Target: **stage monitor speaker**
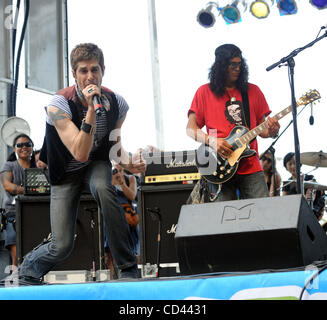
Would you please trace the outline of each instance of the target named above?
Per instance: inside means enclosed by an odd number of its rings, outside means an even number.
[[[175,245],[174,237],[179,215],[181,208],[185,203],[195,184],[174,184],[152,185],[141,186],[138,197],[139,201],[138,206],[142,209],[138,211],[141,213],[141,226],[140,231],[141,235],[140,239],[141,261],[142,264],[157,264],[158,260],[158,254],[160,253],[159,261],[161,266],[166,266],[166,270],[162,270],[162,275],[167,276],[172,276],[176,275],[176,264],[178,267],[178,260]],[[158,251],[159,217],[150,211],[158,208],[161,219],[160,252]],[[171,270],[169,270],[169,265],[172,265]]]
[[[181,210],[175,238],[181,274],[187,275],[204,273],[223,272],[251,271],[269,269],[281,269],[297,267],[308,265],[315,261],[322,261],[327,259],[327,237],[314,214],[302,195],[289,195],[289,196],[231,201],[220,202],[191,205],[184,205]]]
[[[102,269],[103,253],[103,238],[101,214],[99,213],[97,204],[91,195],[82,195],[79,206],[75,235],[75,241],[74,248],[70,256],[65,260],[57,265],[53,270],[92,270],[94,260],[96,270]],[[50,232],[50,196],[18,196],[16,202],[16,217],[17,247],[17,260],[19,264],[22,262],[23,258],[27,253],[40,244],[43,240],[47,238]],[[89,209],[94,210],[93,217]]]

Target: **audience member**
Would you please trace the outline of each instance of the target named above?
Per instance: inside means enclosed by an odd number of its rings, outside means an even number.
[[[5,210],[6,223],[5,236],[5,247],[10,250],[11,256],[12,264],[15,268],[17,266],[16,255],[16,217],[15,198],[17,195],[24,194],[24,188],[25,168],[31,168],[36,167],[35,158],[33,151],[33,143],[29,136],[25,134],[20,134],[13,140],[13,152],[8,156],[7,160],[0,171],[1,182],[5,192],[3,200],[3,207]]]
[[[118,201],[122,207],[123,211],[128,223],[131,236],[133,241],[133,245],[135,254],[138,258],[138,264],[139,262],[139,219],[136,206],[137,188],[137,177],[126,170],[121,166],[115,163],[112,175],[112,184],[115,188],[117,196]],[[115,278],[117,272],[114,266],[114,262],[110,250],[110,244],[107,238],[105,236],[105,256],[106,264],[110,271],[110,275],[111,279]]]
[[[36,167],[39,168],[43,168],[47,169],[47,164],[40,160],[40,152],[41,150],[39,149],[34,151],[35,155]]]
[[[281,177],[277,170],[275,168],[275,173],[273,176],[273,165],[272,160],[273,162],[273,157],[272,153],[269,151],[264,154],[260,154],[260,162],[264,172],[265,178],[268,188],[270,197],[275,196],[280,196]],[[274,157],[274,161],[276,165],[276,161]]]
[[[284,167],[285,167],[287,171],[291,174],[291,176],[288,180],[283,182],[282,193],[283,196],[288,195],[296,194],[300,192],[297,191],[296,182],[297,178],[296,169],[295,156],[294,152],[290,152],[285,155],[285,156],[283,160]],[[308,199],[312,199],[312,191],[314,191],[310,188],[304,188],[304,196]],[[301,183],[304,181],[313,181],[315,180],[313,175],[309,175],[305,174],[301,177]]]

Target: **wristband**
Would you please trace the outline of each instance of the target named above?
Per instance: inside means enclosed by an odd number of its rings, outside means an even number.
[[[92,134],[91,135],[95,133],[95,126],[92,125],[85,122],[85,120],[83,119],[80,129],[86,133],[88,134]]]

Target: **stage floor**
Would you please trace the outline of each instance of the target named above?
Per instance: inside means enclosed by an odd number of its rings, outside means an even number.
[[[126,281],[116,280],[101,282],[93,282],[70,284],[54,284],[38,286],[4,287],[0,289],[0,300],[7,300],[255,300],[259,299],[272,300],[327,300],[327,274],[325,270],[327,262],[294,269],[272,270],[238,273],[221,273],[187,276],[160,278],[145,278]]]

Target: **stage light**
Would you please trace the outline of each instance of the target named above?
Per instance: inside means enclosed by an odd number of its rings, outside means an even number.
[[[310,3],[314,6],[319,9],[323,9],[327,8],[327,0],[310,0]]]
[[[289,15],[296,14],[297,12],[297,6],[295,1],[293,0],[279,0],[278,5],[279,10],[281,15]]]
[[[212,27],[215,23],[215,15],[214,13],[216,9],[218,14],[219,11],[218,4],[213,2],[210,2],[206,4],[205,8],[200,11],[197,16],[197,20],[199,24],[203,27],[208,28]]]
[[[252,3],[250,7],[250,11],[256,18],[260,19],[268,17],[270,10],[268,4],[263,0],[257,0],[253,2]]]
[[[220,8],[220,13],[225,21],[226,23],[231,24],[236,23],[241,21],[241,14],[239,8],[239,2],[244,7],[244,11],[246,11],[247,7],[246,1],[245,0],[239,1],[241,0],[236,0],[222,8]]]
[[[233,5],[228,5],[224,7],[221,11],[221,14],[223,18],[226,22],[230,24],[239,22],[241,16],[239,10],[235,4],[231,4]]]

